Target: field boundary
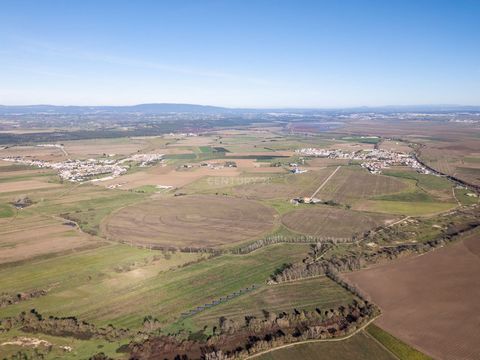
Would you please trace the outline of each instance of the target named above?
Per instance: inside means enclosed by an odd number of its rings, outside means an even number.
[[[347,340],[365,329],[369,325],[376,320],[382,315],[380,314],[373,318],[350,334],[342,337],[326,339],[317,339],[305,340],[288,344],[283,345],[270,349],[251,355],[244,359],[252,359],[264,354],[276,351],[283,348],[287,348],[295,346],[309,343],[326,342],[335,342]]]
[[[342,166],[343,165],[339,165],[324,181],[315,191],[310,197],[310,198],[314,198],[315,196],[328,182],[336,173]]]

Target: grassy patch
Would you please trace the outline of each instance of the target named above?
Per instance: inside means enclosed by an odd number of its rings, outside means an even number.
[[[352,299],[352,295],[327,277],[320,277],[289,283],[266,286],[258,290],[248,294],[240,296],[230,301],[209,309],[194,316],[193,319],[199,328],[205,325],[212,326],[218,325],[218,319],[222,316],[232,319],[242,324],[245,316],[252,315],[260,318],[264,317],[263,310],[277,314],[284,311],[288,312],[294,309],[300,310],[329,309],[348,304]]]
[[[367,332],[393,353],[401,360],[431,360],[431,358],[408,345],[391,335],[377,326],[372,324],[367,327]]]
[[[12,207],[8,204],[0,204],[0,218],[6,218],[11,217],[14,215],[14,211]]]
[[[381,140],[381,138],[372,136],[372,137],[357,136],[353,136],[351,137],[343,137],[340,139],[345,140],[351,142],[361,143],[370,144],[378,144]]]
[[[395,201],[408,202],[434,202],[435,200],[431,195],[421,190],[417,190],[412,192],[407,192],[395,194],[378,196],[373,199],[378,200]]]
[[[414,216],[428,215],[446,211],[455,207],[456,203],[442,202],[415,202],[393,201],[380,200],[376,201],[368,201],[363,204],[361,209],[384,213]]]
[[[478,203],[479,198],[474,196],[469,196],[466,194],[472,194],[472,191],[471,191],[467,189],[460,188],[456,188],[454,189],[456,198],[459,200],[462,205],[473,205]]]
[[[294,346],[273,351],[258,357],[257,360],[290,360],[294,359],[313,360],[329,360],[333,359],[338,360],[395,360],[396,358],[364,333],[359,333],[348,339],[336,342],[313,342]]]
[[[423,174],[418,173],[414,171],[408,170],[386,170],[383,174],[390,176],[407,179],[415,180],[418,186],[428,191],[429,190],[438,191],[445,190],[449,190],[452,186],[451,182],[446,178],[433,175]]]

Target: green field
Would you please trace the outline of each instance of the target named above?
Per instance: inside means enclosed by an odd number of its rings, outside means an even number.
[[[366,206],[363,208],[372,211],[383,213],[404,215],[411,216],[424,216],[438,213],[449,210],[457,206],[455,203],[429,202],[418,202],[414,201],[410,202],[400,201],[389,201],[380,200],[376,201],[370,201],[366,202]]]
[[[14,214],[15,213],[13,208],[11,205],[7,204],[0,204],[0,218],[5,218],[12,217]]]
[[[403,360],[431,360],[430,357],[420,352],[396,338],[379,327],[373,324],[372,324],[367,327],[367,332],[384,346],[395,355],[398,359]]]
[[[288,312],[293,309],[302,310],[329,309],[348,304],[353,299],[352,294],[347,291],[331,280],[326,277],[319,277],[290,283],[286,283],[275,285],[265,286],[254,292],[236,298],[228,302],[202,312],[192,317],[193,322],[199,326],[204,325],[218,325],[218,319],[222,316],[242,322],[245,316],[250,315],[263,318],[263,310],[277,314],[284,311]]]
[[[0,317],[15,315],[22,311],[36,308],[40,313],[68,316],[73,315],[100,325],[112,324],[132,328],[140,327],[144,315],[153,315],[165,324],[175,321],[183,311],[196,307],[254,284],[264,284],[271,273],[285,261],[299,261],[306,251],[307,245],[291,245],[284,244],[271,246],[243,256],[227,255],[181,267],[174,270],[170,268],[198,259],[198,255],[181,253],[175,254],[168,260],[159,252],[131,248],[125,245],[117,245],[51,259],[30,262],[18,267],[10,267],[0,271],[2,291],[15,291],[26,290],[60,283],[46,296],[0,309]],[[116,268],[122,265],[127,266],[135,263],[130,271],[117,272]],[[161,256],[157,262],[152,260],[155,255]]]
[[[334,342],[315,342],[304,344],[296,345],[286,348],[273,351],[255,358],[261,360],[291,360],[295,359],[316,360],[329,360],[333,359],[338,360],[394,360],[397,358],[383,348],[376,342],[362,332],[361,332],[348,339]]]

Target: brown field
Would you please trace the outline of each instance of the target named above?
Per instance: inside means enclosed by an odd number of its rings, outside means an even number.
[[[0,193],[16,192],[23,191],[29,191],[33,190],[51,188],[59,187],[62,185],[55,183],[50,183],[38,180],[24,180],[22,181],[8,182],[0,184]]]
[[[178,170],[171,166],[155,166],[148,169],[125,175],[115,179],[95,184],[97,185],[106,186],[114,184],[121,184],[121,189],[130,189],[146,185],[167,185],[177,187],[182,187],[199,179],[206,176],[223,176],[228,177],[240,175],[240,170],[236,168],[210,169],[202,167]]]
[[[295,197],[310,197],[315,191],[332,172],[335,169],[331,167],[329,168],[325,168],[301,174],[287,174],[284,176],[273,178],[267,183],[248,184],[235,187],[234,192],[235,195],[254,199],[274,199],[276,198],[288,200]]]
[[[374,302],[380,305],[384,315],[377,320],[378,325],[402,340],[437,359],[453,360],[458,359],[471,360],[480,358],[479,328],[480,324],[480,276],[480,234],[478,231],[467,236],[461,241],[422,256],[406,258],[391,263],[349,274],[348,278],[369,294]]]
[[[102,154],[107,154],[128,155],[136,152],[146,147],[148,144],[145,140],[128,138],[129,139],[102,139],[80,140],[68,141],[64,143],[66,152],[71,156],[77,158],[83,158],[104,156]]]
[[[340,159],[320,158],[313,158],[309,160],[307,160],[308,169],[313,168],[323,168],[327,166],[347,165],[349,161],[350,160],[344,159]]]
[[[460,143],[442,142],[428,143],[425,147],[421,149],[421,158],[438,171],[457,177],[472,184],[480,185],[480,141],[476,140],[469,140],[465,139]]]
[[[393,216],[374,214],[370,214],[328,206],[315,205],[310,208],[297,209],[282,216],[282,223],[290,229],[300,233],[312,236],[339,237],[350,237],[356,233],[361,233],[381,225],[385,225],[395,220]]]
[[[347,167],[342,167],[328,182],[316,196],[322,199],[327,200],[332,199],[340,203],[350,203],[360,199],[365,199],[373,196],[397,193],[409,189],[408,185],[404,182],[398,179],[392,177],[381,175],[374,175],[363,169]]]
[[[71,226],[65,225],[59,220],[43,216],[23,218],[18,217],[7,219],[0,219],[0,263],[13,262],[27,259],[43,255],[52,254],[80,248],[87,246],[95,246],[99,242],[91,236],[81,233]]]
[[[164,198],[159,198],[124,208],[111,215],[103,225],[103,233],[109,238],[120,241],[149,244],[158,244],[175,247],[196,246],[216,246],[251,239],[264,233],[271,229],[274,223],[274,210],[253,201],[223,196],[202,196],[198,195]]]
[[[385,140],[380,143],[379,148],[391,151],[394,151],[408,153],[412,152],[414,150],[410,147],[409,147],[407,143],[395,141],[393,140]]]
[[[19,156],[24,157],[28,159],[36,159],[48,161],[62,161],[66,160],[65,154],[58,148],[49,147],[29,146],[12,146],[5,149],[0,149],[0,157],[12,157]]]
[[[21,178],[33,177],[46,174],[57,175],[54,171],[50,169],[41,169],[24,165],[14,164],[10,162],[0,162],[0,180],[10,178],[14,178],[10,181],[17,181]]]

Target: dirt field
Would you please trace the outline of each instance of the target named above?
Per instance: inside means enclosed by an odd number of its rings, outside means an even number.
[[[68,141],[64,143],[66,152],[71,156],[75,158],[79,158],[98,157],[104,154],[109,154],[126,155],[134,153],[146,147],[148,144],[145,140],[141,139],[100,139]]]
[[[70,226],[64,225],[59,221],[46,217],[39,216],[27,218],[16,218],[0,219],[0,263],[13,262],[47,254],[52,254],[68,250],[76,249],[87,246],[94,246],[99,242],[88,235],[79,232]]]
[[[19,181],[4,183],[0,183],[0,193],[4,193],[22,191],[30,191],[39,189],[52,188],[61,186],[60,184],[54,183],[50,183],[38,180],[25,180],[23,181]]]
[[[160,198],[124,208],[110,216],[104,224],[103,231],[109,238],[127,242],[160,244],[166,246],[181,247],[190,246],[209,247],[232,243],[253,238],[271,229],[274,223],[274,210],[253,201],[223,196],[183,196],[168,198]]]
[[[364,199],[373,196],[396,193],[403,191],[408,189],[408,185],[399,179],[382,175],[374,175],[369,173],[365,170],[358,168],[352,168],[342,167],[329,181],[326,185],[316,196],[326,200],[332,199],[341,203],[350,203],[359,199]]]
[[[294,175],[295,174],[287,174],[284,176],[272,178],[268,183],[248,184],[235,187],[234,191],[235,195],[251,198],[260,199],[274,199],[276,198],[288,200],[295,197],[309,197],[327,177],[331,174],[334,169],[330,167],[315,171],[310,171],[306,173]]]
[[[395,262],[350,274],[347,277],[372,296],[373,301],[380,305],[384,313],[378,321],[378,325],[402,340],[437,359],[453,360],[458,359],[471,360],[480,358],[480,346],[478,330],[480,326],[480,278],[480,232],[466,237],[461,241],[449,246],[421,256],[403,259]]]
[[[387,223],[394,221],[394,217],[390,216],[375,214],[367,214],[343,209],[330,206],[312,205],[313,207],[301,209],[285,214],[282,218],[282,223],[289,228],[297,232],[312,236],[339,237],[350,237],[356,233],[360,234],[368,230]]]
[[[177,170],[176,168],[169,166],[164,167],[160,166],[155,166],[145,170],[125,175],[115,179],[99,183],[100,186],[106,186],[114,184],[121,184],[121,189],[130,189],[146,185],[165,185],[177,187],[181,187],[193,182],[205,176],[237,176],[241,173],[238,169],[234,168],[212,169],[201,167],[182,170]]]
[[[36,159],[48,161],[62,161],[66,160],[64,153],[59,148],[51,147],[29,146],[12,146],[5,149],[0,149],[0,158],[5,157],[12,157],[19,156],[24,157],[28,159]]]

